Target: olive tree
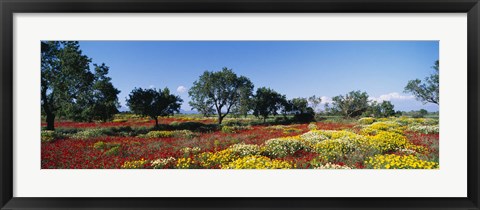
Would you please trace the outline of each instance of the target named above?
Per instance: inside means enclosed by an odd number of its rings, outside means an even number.
[[[330,109],[335,113],[340,113],[343,117],[348,118],[360,116],[364,112],[368,109],[369,105],[368,95],[366,92],[356,91],[351,91],[345,95],[341,95],[333,97]]]
[[[54,121],[57,116],[70,116],[78,114],[82,110],[78,105],[83,101],[87,101],[89,96],[84,94],[90,89],[95,77],[89,70],[89,65],[92,60],[82,53],[78,42],[56,41],[41,41],[41,101],[42,113],[46,116],[47,130],[54,130]]]
[[[127,105],[133,113],[149,117],[155,121],[155,127],[158,127],[158,116],[167,116],[172,115],[180,111],[181,102],[184,101],[178,96],[171,94],[168,88],[160,89],[157,91],[155,88],[151,89],[134,88],[136,89],[132,90],[127,99]]]
[[[195,81],[189,91],[189,96],[191,97],[191,101],[190,105],[203,104],[213,104],[213,108],[217,114],[218,124],[221,124],[223,119],[231,112],[233,106],[238,105],[242,97],[242,96],[250,94],[253,90],[253,84],[247,77],[241,76],[237,76],[232,70],[225,67],[220,71],[214,72],[206,71]]]
[[[277,115],[277,111],[281,109],[283,105],[286,97],[269,88],[263,87],[257,89],[256,93],[253,98],[253,114],[257,117],[262,117],[263,119],[264,124],[269,115]]]
[[[414,95],[416,99],[424,103],[424,104],[429,103],[439,104],[439,62],[438,59],[432,67],[435,72],[428,77],[427,76],[423,82],[419,79],[412,80],[408,81],[408,82],[404,90],[405,93],[410,93]]]

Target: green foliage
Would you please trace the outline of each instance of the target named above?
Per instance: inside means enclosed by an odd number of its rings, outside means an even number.
[[[428,114],[428,111],[424,109],[421,109],[418,111],[420,115],[424,116]]]
[[[53,130],[55,117],[60,116],[70,117],[81,114],[87,104],[88,98],[84,93],[90,88],[95,76],[89,70],[89,65],[92,60],[82,53],[78,42],[41,41],[41,99],[42,111],[46,116],[47,126],[46,130]]]
[[[394,105],[389,101],[383,101],[380,103],[378,103],[375,101],[370,104],[370,105],[367,109],[362,115],[364,116],[377,117],[388,117],[395,116],[396,113],[394,109]]]
[[[294,98],[291,100],[292,108],[291,113],[296,114],[301,114],[309,112],[314,112],[311,110],[309,110],[308,104],[308,100],[305,98]]]
[[[102,132],[106,135],[111,136],[136,136],[140,134],[146,134],[149,130],[145,127],[133,127],[133,128],[129,126],[124,126],[120,127],[114,127],[102,128]]]
[[[207,105],[213,104],[212,108],[217,112],[218,120],[218,124],[221,124],[224,117],[227,116],[235,105],[239,105],[242,99],[251,94],[253,90],[253,83],[246,77],[242,76],[238,76],[230,69],[224,67],[221,71],[213,72],[205,71],[193,85],[189,90],[189,94],[191,98],[189,105],[203,113],[209,113],[210,109]]]
[[[189,104],[192,108],[190,109],[193,110],[195,109],[205,117],[208,117],[214,114],[215,114],[215,109],[213,108],[214,104],[209,102],[211,101],[205,96],[207,95],[199,95],[195,100],[191,100],[189,103]]]
[[[173,122],[169,125],[171,130],[186,130],[198,132],[212,132],[216,131],[220,129],[220,126],[217,124],[206,124],[199,122],[177,122],[173,123]]]
[[[181,137],[190,139],[195,137],[198,136],[191,131],[187,130],[176,130],[174,131],[151,131],[144,135],[139,135],[139,137],[150,138],[164,138],[177,137]]]
[[[424,104],[428,103],[432,103],[439,104],[439,61],[437,60],[432,68],[436,71],[428,77],[425,78],[423,83],[420,79],[410,80],[405,87],[404,92],[413,94],[416,98],[418,100],[424,103]]]
[[[148,131],[146,127],[138,127],[132,128],[128,126],[123,126],[125,127],[116,127],[94,128],[90,128],[81,130],[71,129],[64,129],[66,128],[59,129],[55,132],[62,133],[65,135],[70,136],[71,138],[87,140],[91,138],[94,138],[108,136],[134,136],[147,133]]]
[[[76,128],[60,127],[58,128],[57,129],[56,127],[55,132],[58,134],[67,136],[72,135],[82,130],[83,129]]]
[[[118,113],[118,107],[120,106],[117,95],[121,92],[115,88],[111,82],[111,78],[107,76],[109,69],[110,68],[103,63],[100,65],[94,64],[95,72],[95,79],[91,91],[91,105],[89,108],[90,113],[89,114],[89,120],[100,120],[105,122],[113,119],[114,115]]]
[[[381,110],[381,117],[390,117],[395,115],[394,105],[389,101],[384,101],[380,104]]]
[[[368,109],[369,105],[368,95],[366,92],[356,91],[351,91],[344,96],[342,95],[336,96],[332,98],[332,107],[329,107],[329,111],[335,113],[341,114],[342,116],[347,118],[356,117],[361,115]]]
[[[125,119],[113,119],[112,122],[117,123],[127,122],[129,120]]]
[[[404,112],[403,115],[408,116],[415,118],[424,118],[426,115],[430,114],[427,110],[423,109],[421,109],[419,110],[414,111],[414,110],[408,112]],[[433,114],[435,114],[434,112]],[[438,113],[437,114],[438,116]]]
[[[222,131],[224,133],[235,133],[235,131],[232,126],[222,126],[221,132]]]
[[[95,128],[91,129],[86,129],[82,131],[80,131],[70,136],[73,137],[71,138],[86,140],[93,138],[95,138],[107,136],[106,131],[106,129],[100,128]]]
[[[253,129],[249,126],[239,126],[235,125],[231,126],[223,125],[221,131],[224,133],[236,133],[237,131],[248,130]]]
[[[115,147],[119,147],[122,146],[118,143],[106,143],[102,141],[99,141],[93,144],[93,148],[99,150],[110,150],[110,149]]]
[[[117,95],[120,92],[111,84],[111,78],[107,77],[108,71],[108,67],[104,64],[99,66],[95,64],[95,73],[90,72],[91,59],[83,55],[78,42],[70,41],[41,41],[41,100],[42,114],[46,115],[47,130],[53,130],[55,117],[63,117],[78,121],[84,121],[101,120],[106,121],[112,119],[113,115],[118,112],[117,108],[119,105]]]
[[[49,130],[45,130],[41,131],[41,142],[52,142],[58,139],[63,138],[63,137],[64,136],[57,132]]]
[[[245,86],[241,87],[240,86],[239,94],[240,92],[240,96],[236,103],[233,105],[232,110],[232,114],[236,117],[243,116],[245,119],[248,115],[249,111],[253,109],[253,92],[252,94],[253,88],[253,84]]]
[[[106,146],[106,144],[102,141],[98,141],[100,142],[96,142],[93,146],[95,149],[99,149],[100,150],[105,148]]]
[[[147,116],[155,120],[155,126],[158,127],[158,116],[167,116],[172,115],[176,112],[178,113],[180,109],[181,103],[183,100],[178,96],[171,94],[168,88],[162,90],[150,89],[135,88],[129,95],[129,97],[127,100],[127,105],[133,113],[138,114],[143,116]]]
[[[369,125],[375,122],[375,118],[371,117],[365,117],[358,120],[359,125],[360,124],[365,125]]]
[[[152,131],[148,132],[145,136],[145,137],[150,138],[165,138],[174,137],[174,133],[171,131]]]
[[[317,113],[317,107],[321,104],[322,100],[321,97],[318,97],[314,95],[310,97],[309,96],[308,101],[310,104],[315,113]]]
[[[274,116],[278,114],[277,111],[279,111],[282,107],[282,106],[285,102],[285,96],[280,94],[273,90],[269,88],[263,87],[257,89],[256,93],[253,99],[253,114],[258,117],[263,117],[263,121],[265,122],[269,115],[274,115]]]
[[[105,152],[105,155],[110,156],[114,156],[119,155],[120,151],[120,147],[122,146],[116,146],[112,147]]]
[[[315,121],[315,115],[313,111],[313,109],[308,109],[308,112],[304,113],[295,114],[293,120],[294,122],[299,123],[308,123],[314,121]]]

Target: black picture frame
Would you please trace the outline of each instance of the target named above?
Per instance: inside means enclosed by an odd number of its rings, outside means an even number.
[[[1,66],[0,99],[0,136],[1,140],[0,149],[1,160],[0,171],[0,203],[1,209],[166,209],[374,209],[479,209],[479,133],[479,65],[480,58],[479,35],[480,5],[478,0],[316,0],[139,0],[71,0],[0,0],[1,16],[1,53],[0,62]],[[282,12],[294,13],[448,13],[467,13],[468,23],[468,167],[468,185],[466,198],[325,198],[168,198],[22,198],[13,197],[13,120],[13,111],[15,107],[13,100],[13,13],[157,13],[188,13],[217,12],[228,13],[278,13]]]

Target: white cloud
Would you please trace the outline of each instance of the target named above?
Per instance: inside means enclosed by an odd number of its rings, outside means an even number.
[[[187,88],[186,87],[181,85],[182,86],[178,86],[177,88],[177,92],[182,93],[186,92],[187,90]]]
[[[373,97],[368,98],[371,100],[373,100],[379,102],[385,101],[398,100],[410,100],[415,98],[414,96],[408,95],[402,95],[396,92],[391,92],[393,93],[384,94],[377,98]]]
[[[326,96],[319,97],[321,98],[321,104],[332,103],[332,99],[331,98]]]
[[[150,90],[151,89],[155,87],[154,85],[149,85]]]

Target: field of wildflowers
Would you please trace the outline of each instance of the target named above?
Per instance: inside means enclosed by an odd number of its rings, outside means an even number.
[[[56,122],[56,131],[41,131],[41,169],[435,169],[439,168],[439,133],[438,120],[426,118],[410,118],[406,117],[394,118],[362,118],[351,123],[319,122],[307,124],[276,125],[254,124],[252,118],[226,119],[222,126],[215,124],[215,119],[180,116],[159,118],[160,126],[153,129],[151,120],[134,115],[123,114],[116,117],[112,122],[98,123]]]

